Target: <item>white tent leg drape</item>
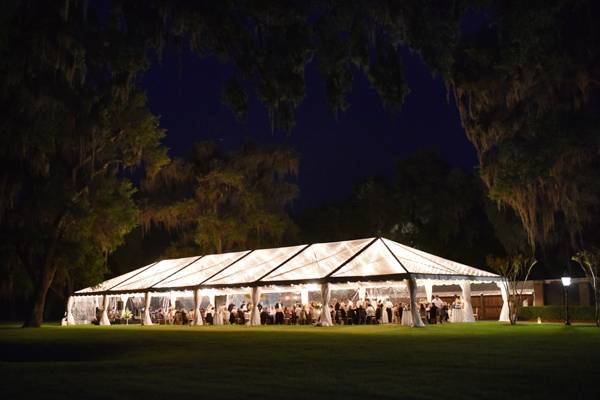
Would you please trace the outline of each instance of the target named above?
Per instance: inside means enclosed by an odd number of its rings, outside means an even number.
[[[108,316],[109,299],[108,295],[103,295],[103,308],[101,316],[101,320],[99,322],[100,325],[110,325],[110,322]]]
[[[418,306],[416,296],[417,298],[417,286],[416,282],[414,278],[407,279],[407,284],[409,291],[410,300],[411,308],[411,314],[413,322],[413,327],[424,327],[425,325],[421,319]]]
[[[472,305],[471,304],[471,283],[468,281],[461,281],[460,285],[461,287],[464,307],[463,308],[463,322],[475,322]]]
[[[319,319],[321,326],[331,326],[333,325],[332,321],[329,307],[330,301],[330,292],[329,283],[326,282],[321,284],[322,307],[321,312]]]
[[[433,289],[433,284],[430,280],[426,280],[424,283],[425,290],[428,303],[431,303],[433,299],[433,293],[432,295]]]
[[[258,326],[261,324],[259,311],[257,306],[260,300],[260,288],[258,287],[254,287],[253,286],[251,295],[252,303],[252,308],[251,312],[250,325],[254,326]]]
[[[145,301],[144,314],[142,322],[143,325],[151,325],[153,324],[151,319],[150,312],[151,295],[148,291],[145,294]]]
[[[67,325],[75,325],[75,320],[72,311],[74,303],[74,298],[75,297],[71,296],[68,298],[67,305],[67,311],[66,309],[67,314],[66,319]]]
[[[224,314],[224,310],[225,306],[219,306],[217,310],[216,308],[215,315],[215,316],[213,320],[213,324],[216,325],[223,325]]]
[[[309,294],[308,289],[302,289],[301,292],[301,304],[304,306],[308,304],[309,298]]]
[[[203,325],[202,314],[201,316],[200,306],[202,298],[202,296],[201,289],[197,288],[194,292],[194,318],[193,325],[199,326]]]
[[[124,318],[125,314],[125,312],[127,309],[127,305],[128,297],[127,295],[123,295],[122,297],[121,295],[122,307],[121,314],[121,318]]]
[[[504,322],[508,322],[510,321],[510,317],[508,301],[508,294],[507,289],[505,285],[505,282],[497,282],[497,286],[500,288],[502,300],[503,300],[503,303],[499,319],[499,321]]]
[[[169,294],[169,306],[173,308],[175,311],[176,307],[176,301],[177,299],[175,293],[171,291]]]

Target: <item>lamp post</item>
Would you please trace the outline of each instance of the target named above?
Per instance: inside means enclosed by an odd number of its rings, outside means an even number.
[[[571,325],[570,318],[569,318],[568,297],[568,287],[570,286],[571,282],[571,277],[567,276],[562,276],[561,279],[564,291],[564,295],[565,315],[565,325]]]

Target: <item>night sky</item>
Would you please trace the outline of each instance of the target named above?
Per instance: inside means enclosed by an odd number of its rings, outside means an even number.
[[[300,196],[293,206],[297,210],[341,199],[350,194],[354,185],[369,176],[393,176],[397,160],[406,157],[420,149],[436,150],[451,164],[471,171],[477,162],[474,147],[466,140],[453,99],[447,101],[446,90],[440,78],[434,79],[419,59],[406,51],[404,55],[407,79],[411,90],[400,114],[392,115],[383,108],[376,92],[371,88],[366,78],[357,74],[350,99],[351,107],[336,118],[327,106],[323,80],[312,63],[307,70],[307,95],[297,114],[297,126],[289,136],[282,132],[272,133],[266,109],[254,95],[250,94],[248,119],[239,123],[231,111],[221,103],[220,96],[224,82],[233,72],[233,68],[212,58],[200,59],[188,51],[167,48],[162,63],[155,63],[144,77],[143,86],[147,91],[151,110],[161,117],[161,126],[168,131],[164,143],[169,147],[171,156],[184,156],[194,142],[205,140],[215,140],[225,149],[233,149],[248,141],[256,143],[284,143],[295,149],[300,155],[300,171],[296,181],[300,187]]]

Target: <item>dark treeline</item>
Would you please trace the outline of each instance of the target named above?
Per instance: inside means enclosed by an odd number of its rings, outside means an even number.
[[[462,221],[461,228],[491,216],[471,205],[486,203],[473,192],[486,193],[493,203],[512,210],[526,233],[527,251],[554,255],[563,266],[577,253],[588,261],[598,257],[599,154],[600,42],[600,3],[592,0],[514,1],[501,0],[355,1],[256,1],[172,2],[161,0],[92,2],[80,0],[45,1],[9,0],[3,2],[0,30],[0,248],[3,297],[17,303],[25,300],[25,326],[41,326],[48,292],[66,295],[82,282],[95,282],[110,272],[107,261],[131,231],[159,227],[181,251],[190,245],[223,250],[239,246],[265,245],[283,240],[290,218],[281,211],[295,195],[280,177],[295,169],[285,161],[254,169],[249,181],[240,178],[237,172],[251,166],[263,151],[238,158],[249,165],[241,166],[230,156],[216,156],[215,167],[193,158],[182,163],[169,159],[157,117],[151,114],[139,82],[154,58],[160,59],[165,45],[188,46],[198,57],[215,57],[235,68],[223,91],[223,99],[238,119],[246,118],[249,87],[266,107],[274,131],[293,135],[296,111],[306,97],[305,70],[313,62],[323,77],[332,114],[347,111],[354,75],[364,74],[390,113],[399,110],[408,92],[400,47],[419,56],[431,72],[446,83],[450,101],[456,102],[466,134],[478,152],[481,185],[461,183],[474,179],[454,172],[426,174],[435,180],[444,175],[443,193],[437,193],[427,202],[420,202],[399,192],[416,174],[399,173],[397,182],[386,188],[375,180],[358,188],[354,202],[365,204],[367,215],[377,208],[374,193],[382,190],[397,203],[399,216],[374,215],[359,236],[387,230],[432,248],[448,243],[442,254],[451,254],[451,243],[492,236],[485,222],[457,233],[455,221]],[[177,194],[171,208],[151,188],[162,185]],[[200,223],[227,234],[204,236]],[[456,205],[443,201],[463,184]],[[473,255],[459,258],[481,257],[473,245]],[[177,182],[192,183],[183,190]],[[266,179],[264,171],[278,171]]]
[[[382,236],[437,255],[472,265],[485,267],[487,257],[491,255],[498,256],[522,252],[528,248],[526,235],[517,218],[511,210],[500,210],[487,197],[485,187],[477,175],[449,165],[434,152],[422,152],[399,162],[393,179],[379,178],[369,178],[356,186],[351,196],[343,201],[302,212],[297,218],[302,238],[306,241],[325,241],[372,236]]]

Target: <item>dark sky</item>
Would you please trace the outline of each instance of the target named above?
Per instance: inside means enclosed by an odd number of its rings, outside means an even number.
[[[272,133],[265,108],[254,96],[250,95],[250,107],[247,122],[239,123],[219,99],[224,81],[232,74],[232,68],[213,59],[200,59],[186,51],[181,52],[168,48],[161,64],[155,64],[145,77],[143,84],[147,91],[152,112],[161,116],[161,126],[168,130],[165,142],[173,156],[184,156],[194,142],[211,139],[218,141],[224,149],[236,148],[246,141],[258,143],[286,143],[300,154],[300,171],[297,181],[300,187],[300,196],[293,207],[297,209],[318,205],[347,196],[355,184],[369,176],[393,176],[397,160],[406,157],[420,149],[435,149],[451,164],[470,170],[476,165],[476,155],[473,146],[468,142],[460,125],[458,113],[452,100],[447,101],[445,88],[440,79],[434,79],[418,58],[406,52],[406,74],[411,90],[400,114],[393,116],[384,110],[378,97],[365,78],[357,74],[350,100],[351,108],[336,118],[327,107],[323,80],[312,64],[307,71],[307,95],[297,114],[297,126],[290,136],[280,132]]]

